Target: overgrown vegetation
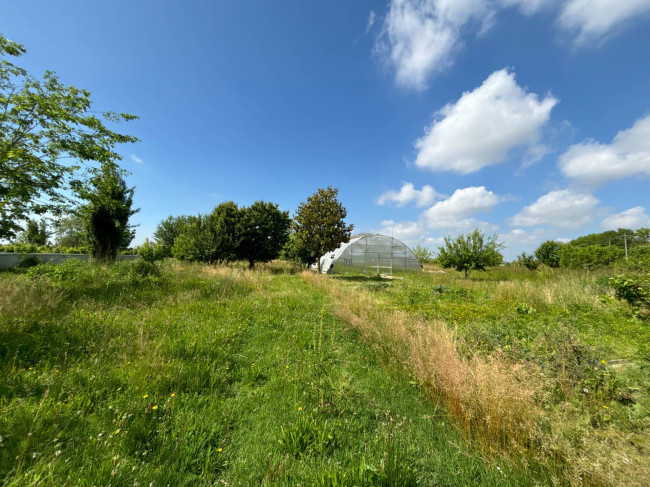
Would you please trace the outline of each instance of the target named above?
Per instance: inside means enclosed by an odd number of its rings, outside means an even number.
[[[244,270],[246,264],[224,267],[207,267],[167,262],[160,266],[144,262],[103,265],[69,261],[61,265],[39,265],[23,273],[0,273],[0,438],[0,478],[4,485],[236,485],[363,485],[533,485],[528,472],[501,458],[489,459],[465,445],[442,408],[428,401],[417,385],[396,370],[381,367],[372,349],[331,312],[333,302],[329,295],[307,284],[289,264],[260,265],[255,272]],[[536,477],[544,484],[551,479],[541,474]]]

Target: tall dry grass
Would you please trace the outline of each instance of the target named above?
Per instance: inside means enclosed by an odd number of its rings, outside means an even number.
[[[400,311],[390,311],[377,305],[370,293],[357,289],[353,291],[326,277],[304,272],[302,278],[333,296],[335,313],[358,331],[388,366],[400,368],[415,379],[434,402],[442,404],[455,420],[467,439],[488,454],[506,455],[531,469],[544,468],[556,475],[556,485],[625,486],[650,486],[650,463],[614,427],[595,430],[581,413],[570,405],[551,412],[543,410],[538,404],[547,390],[542,374],[530,365],[512,362],[498,353],[488,357],[465,358],[459,354],[456,333],[441,321],[424,321]],[[580,283],[568,276],[557,282],[544,282],[541,286],[527,283],[498,283],[497,296],[501,299],[521,300],[526,297],[551,304],[594,304],[596,294],[589,283]],[[465,286],[479,288],[489,285],[481,281],[466,282]]]

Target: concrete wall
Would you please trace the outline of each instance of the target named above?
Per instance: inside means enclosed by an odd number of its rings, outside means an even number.
[[[52,253],[48,254],[40,253],[28,253],[24,254],[14,253],[0,253],[0,269],[12,268],[18,265],[23,260],[32,257],[36,258],[41,263],[52,263],[57,264],[69,259],[75,259],[87,261],[91,256],[87,254],[72,254]],[[137,260],[140,257],[136,255],[118,255],[116,260],[123,261]]]

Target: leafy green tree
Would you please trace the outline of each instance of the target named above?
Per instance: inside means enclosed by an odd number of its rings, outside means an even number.
[[[412,249],[413,253],[418,260],[422,263],[427,263],[432,261],[435,257],[435,253],[428,248],[418,244],[415,248]]]
[[[445,245],[439,248],[438,261],[444,268],[454,268],[465,273],[467,279],[470,270],[484,270],[489,266],[499,265],[504,258],[500,252],[504,245],[499,243],[496,236],[491,236],[486,239],[480,230],[476,229],[467,235],[459,235],[455,240],[450,237],[445,237]]]
[[[214,209],[211,215],[211,229],[214,234],[215,246],[215,260],[222,262],[229,262],[237,259],[240,238],[237,232],[237,225],[241,217],[242,213],[237,204],[232,201],[228,201],[220,204]]]
[[[159,223],[156,228],[153,236],[157,243],[161,245],[165,257],[171,257],[175,239],[184,232],[185,228],[189,225],[194,217],[185,216],[173,217],[175,216],[170,216]]]
[[[68,215],[64,216],[55,221],[54,228],[55,242],[57,246],[67,248],[75,247],[77,248],[85,246],[85,229],[83,220],[79,215],[73,214]]]
[[[237,251],[238,257],[248,261],[250,269],[254,268],[255,262],[266,262],[278,258],[288,238],[291,220],[288,211],[281,211],[276,204],[262,201],[257,201],[248,207],[242,208],[241,215],[237,224],[237,234],[239,242]]]
[[[122,158],[114,149],[117,144],[136,142],[138,138],[110,131],[98,117],[90,113],[91,105],[90,92],[61,84],[55,73],[48,70],[40,81],[4,58],[11,56],[16,57],[26,52],[24,46],[0,36],[0,239],[13,238],[21,228],[21,222],[33,215],[41,215],[47,212],[57,215],[74,205],[70,190],[76,191],[87,184],[81,168],[92,162],[102,165],[115,163]],[[103,113],[104,119],[110,122],[126,121],[137,118],[129,114]]]
[[[318,272],[320,272],[320,257],[328,252],[332,251],[339,247],[341,243],[349,242],[353,225],[346,225],[344,220],[347,215],[347,211],[337,199],[338,189],[328,187],[324,189],[320,188],[314,194],[309,197],[305,203],[301,203],[294,217],[293,232],[294,236],[294,247],[296,255],[302,256],[303,262],[310,263],[316,261],[318,265]]]
[[[560,266],[560,255],[559,253],[564,244],[561,242],[549,240],[544,242],[535,250],[534,254],[538,261],[547,266],[555,268]]]
[[[142,258],[145,262],[155,263],[154,262],[161,260],[165,257],[163,250],[162,245],[156,242],[151,242],[147,237],[143,244],[135,248],[134,252]]]
[[[47,224],[45,220],[40,220],[40,222],[34,219],[28,219],[26,229],[21,239],[32,245],[43,246],[47,245],[51,233],[47,230]]]
[[[216,259],[215,251],[216,243],[214,233],[212,230],[212,220],[210,215],[199,215],[195,217],[189,217],[186,224],[183,229],[182,233],[175,238],[172,250],[173,257],[182,260],[193,262],[202,262],[210,264],[214,263]]]
[[[622,249],[627,245],[628,249],[635,246],[647,243],[641,234],[630,229],[622,228],[615,230],[611,230],[599,233],[590,234],[576,238],[568,243],[578,246],[583,246],[596,245],[606,247],[613,246]]]
[[[106,164],[96,171],[90,180],[90,186],[80,193],[86,202],[81,211],[85,226],[88,241],[90,245],[93,257],[100,260],[114,260],[119,251],[127,248],[135,235],[134,227],[129,224],[129,218],[140,210],[132,208],[134,188],[128,188],[123,176],[123,171],[116,166]]]
[[[569,243],[561,248],[560,253],[560,267],[576,269],[585,269],[590,270],[608,266],[623,258],[625,254],[623,249],[615,246],[588,245],[584,246],[576,245]]]

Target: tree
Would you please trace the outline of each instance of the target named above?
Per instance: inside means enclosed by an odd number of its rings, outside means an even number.
[[[100,169],[96,171],[90,181],[90,187],[84,190],[81,194],[84,200],[89,202],[83,206],[81,212],[93,257],[102,260],[114,260],[119,250],[127,249],[135,234],[132,225],[129,225],[129,218],[140,209],[132,209],[134,188],[128,188],[123,176],[123,171],[116,166],[106,164]]]
[[[51,233],[47,230],[47,224],[45,220],[38,221],[34,219],[29,219],[25,230],[22,236],[22,240],[32,245],[43,246],[47,245]]]
[[[22,227],[21,222],[33,215],[41,215],[47,212],[57,215],[74,205],[73,194],[87,184],[82,167],[89,167],[93,161],[100,166],[115,164],[121,157],[114,149],[117,144],[136,142],[138,138],[110,131],[98,117],[90,113],[91,104],[90,92],[70,86],[64,86],[53,72],[47,71],[40,81],[4,58],[9,56],[18,57],[26,51],[24,47],[0,35],[0,124],[0,239],[13,238]],[[102,116],[109,122],[127,121],[138,118],[130,114],[106,112]]]
[[[565,245],[561,242],[549,240],[544,242],[535,250],[534,254],[538,261],[549,267],[559,267],[560,263],[560,250]]]
[[[175,239],[184,232],[185,228],[191,223],[191,219],[196,217],[182,216],[176,217],[170,216],[160,222],[157,226],[153,236],[157,243],[161,245],[165,257],[171,257]]]
[[[306,203],[301,203],[294,217],[293,232],[295,236],[295,247],[297,254],[304,256],[308,262],[318,261],[318,272],[320,272],[320,257],[328,252],[335,250],[342,243],[348,242],[354,225],[346,225],[344,220],[347,215],[347,211],[337,199],[338,189],[329,187],[325,189],[320,188],[308,198]]]
[[[76,214],[71,214],[60,218],[54,222],[54,226],[55,242],[58,247],[83,247],[85,244],[85,230],[83,218]]]
[[[435,256],[433,252],[429,248],[419,245],[412,249],[413,253],[418,260],[422,263],[427,263],[433,260]]]
[[[453,267],[457,270],[465,273],[467,279],[470,270],[479,270],[483,271],[488,266],[498,265],[503,261],[503,256],[499,251],[503,248],[503,244],[499,243],[496,236],[490,236],[485,242],[485,238],[480,230],[476,229],[473,232],[466,235],[461,234],[455,240],[450,237],[445,237],[445,245],[439,248],[438,259],[439,263],[445,268],[449,268]]]
[[[234,202],[230,201],[218,205],[211,214],[188,218],[180,233],[173,241],[172,253],[177,259],[211,264],[215,262],[226,262],[238,259],[239,239],[237,225],[242,212]]]
[[[255,262],[266,262],[278,257],[288,238],[291,220],[287,211],[281,211],[276,204],[258,201],[248,207],[242,208],[240,217],[236,225],[238,241],[237,254],[239,258],[248,260],[250,269],[254,268]]]
[[[585,246],[575,245],[570,243],[563,246],[560,251],[560,258],[559,262],[561,267],[576,269],[585,269],[590,270],[611,265],[613,263],[623,258],[625,254],[624,250],[616,246],[587,245]]]

